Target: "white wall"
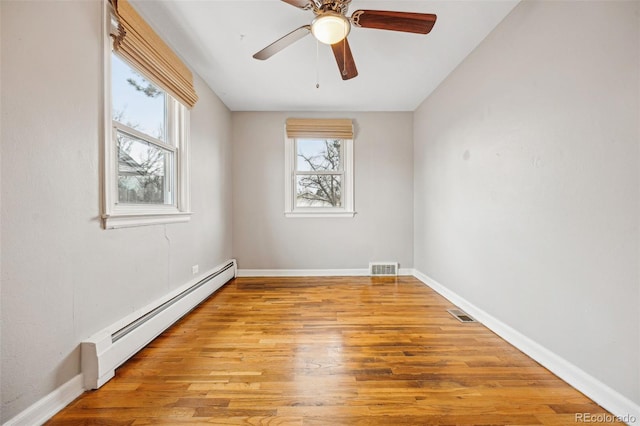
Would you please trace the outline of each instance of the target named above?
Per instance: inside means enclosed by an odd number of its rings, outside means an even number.
[[[412,267],[413,258],[412,149],[412,113],[302,113],[234,112],[232,117],[233,127],[233,251],[240,269],[367,269],[369,260],[399,261],[402,267]],[[310,117],[353,118],[355,125],[355,208],[358,214],[353,218],[284,218],[284,124],[287,117]]]
[[[414,114],[415,151],[415,267],[469,301],[639,404],[640,397],[639,165],[639,58],[639,3],[634,1],[588,2],[522,2]]]
[[[200,100],[191,113],[192,193],[193,218],[189,223],[103,231],[99,224],[99,169],[101,129],[102,42],[101,29],[102,6],[100,1],[39,2],[1,1],[1,25],[2,79],[1,187],[2,255],[2,345],[1,352],[2,398],[1,423],[8,420],[79,373],[79,342],[93,333],[164,295],[192,278],[191,266],[198,263],[201,272],[231,258],[231,114],[212,91],[197,76],[195,81]]]

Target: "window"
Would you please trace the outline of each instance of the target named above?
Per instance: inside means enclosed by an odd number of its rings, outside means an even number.
[[[355,213],[353,207],[353,140],[351,120],[310,120],[288,119],[287,124],[287,137],[285,141],[285,216],[290,217],[352,217]],[[343,132],[332,130],[332,125],[339,124],[347,131]]]
[[[123,206],[174,206],[176,160],[179,146],[174,142],[180,139],[178,135],[170,135],[167,130],[172,117],[176,117],[175,110],[181,109],[180,105],[170,96],[150,82],[128,65],[116,54],[112,52],[111,61],[112,136],[118,164],[116,173],[117,187],[116,208]],[[179,120],[174,126],[180,127]]]
[[[191,88],[182,94],[184,80],[192,79],[189,70],[187,77],[179,76],[181,88],[171,84],[171,72],[155,67],[155,61],[161,67],[169,63],[156,54],[160,49],[167,56],[166,46],[130,6],[126,0],[119,0],[109,5],[105,3],[105,19],[109,33],[105,39],[105,124],[103,190],[104,200],[102,219],[104,228],[114,228],[188,221],[190,217],[189,204],[189,112],[187,107],[193,106],[197,98]],[[127,30],[130,21],[137,25],[136,31]],[[125,36],[139,37],[132,41]],[[141,49],[145,51],[144,56],[140,54]],[[170,56],[169,61],[178,60]]]

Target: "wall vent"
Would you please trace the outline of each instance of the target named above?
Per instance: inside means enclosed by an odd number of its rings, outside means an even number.
[[[372,276],[398,276],[398,266],[399,266],[397,262],[369,262],[369,274]]]
[[[461,322],[466,323],[477,322],[477,321],[465,312],[459,309],[450,309],[446,311],[448,312]]]

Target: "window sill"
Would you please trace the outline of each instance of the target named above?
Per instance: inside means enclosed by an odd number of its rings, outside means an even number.
[[[147,214],[143,213],[135,214],[109,214],[102,215],[102,221],[104,229],[113,229],[131,227],[145,226],[162,224],[186,222],[190,220],[192,213],[190,212],[168,212],[166,213],[159,213]]]
[[[325,212],[318,211],[302,212],[297,211],[295,212],[285,212],[285,217],[290,218],[303,218],[301,217],[310,218],[353,218],[357,212],[353,211]]]

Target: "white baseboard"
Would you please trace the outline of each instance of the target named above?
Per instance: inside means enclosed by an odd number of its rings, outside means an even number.
[[[79,374],[20,413],[5,423],[4,426],[28,426],[41,425],[52,417],[83,393],[85,389],[83,385],[84,381],[82,374]]]
[[[325,276],[369,276],[369,269],[238,269],[237,274],[238,277],[302,277]],[[398,275],[413,275],[413,269],[407,268],[399,268]]]
[[[640,424],[640,406],[565,359],[502,322],[428,276],[416,270],[414,276],[438,293],[469,314],[509,343],[517,348],[582,393],[629,425]]]

